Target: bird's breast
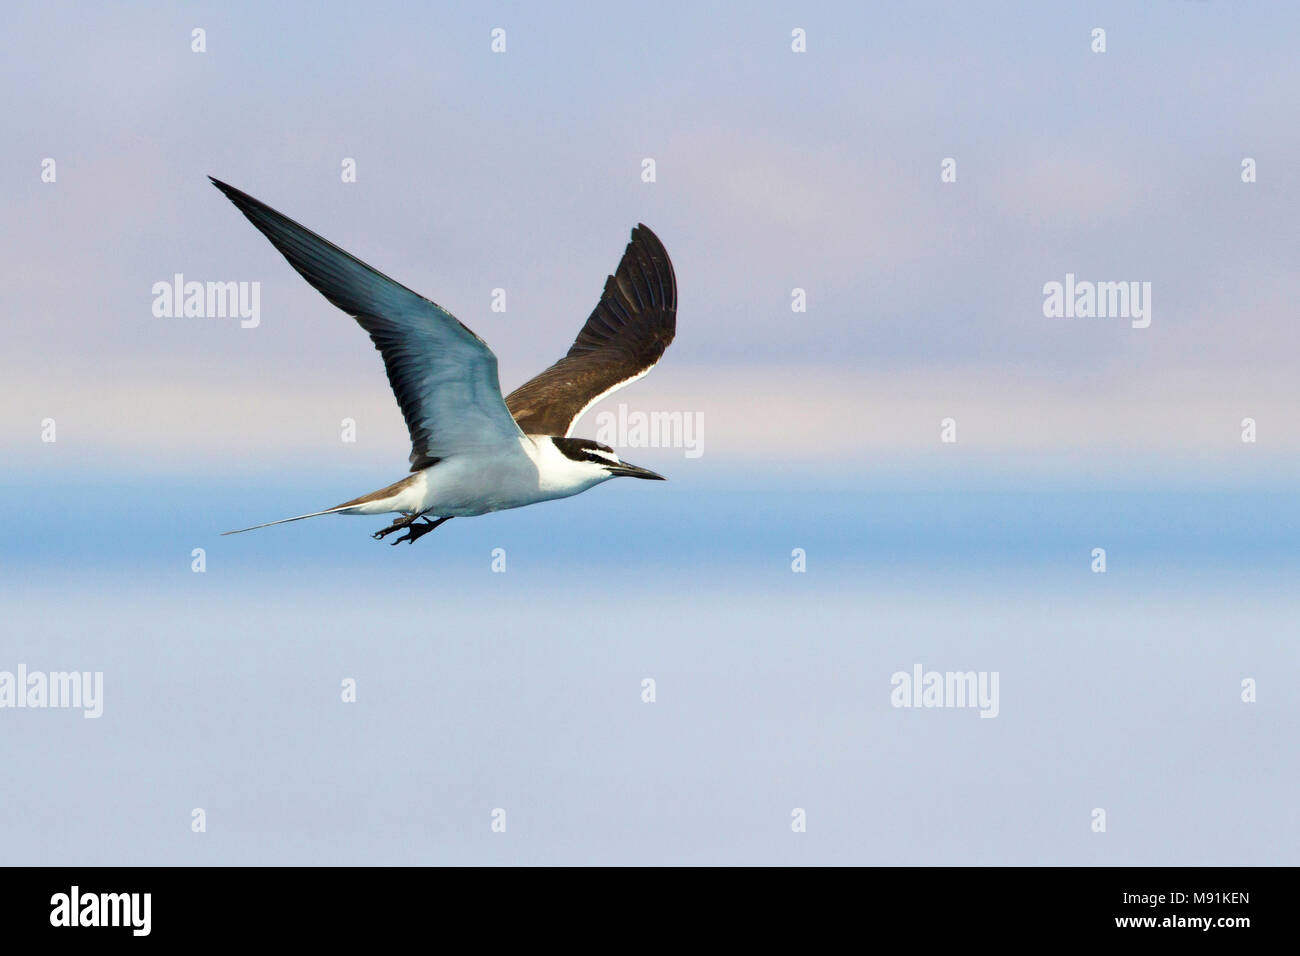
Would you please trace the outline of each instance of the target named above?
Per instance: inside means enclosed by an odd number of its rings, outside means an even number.
[[[452,456],[425,470],[425,494],[424,509],[436,515],[470,516],[520,507],[553,497],[541,488],[538,468],[528,455],[507,450],[503,453],[487,452]]]

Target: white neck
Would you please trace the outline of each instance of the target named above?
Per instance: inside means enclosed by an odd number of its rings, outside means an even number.
[[[559,497],[579,493],[613,477],[605,468],[596,463],[571,459],[556,447],[549,436],[529,436],[524,448],[538,469],[539,490]]]

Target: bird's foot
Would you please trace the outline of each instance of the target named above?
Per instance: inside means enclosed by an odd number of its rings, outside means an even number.
[[[413,543],[425,534],[430,532],[446,521],[450,520],[450,516],[443,517],[432,520],[423,515],[425,524],[417,524],[412,521],[405,526],[406,534],[390,543],[395,545],[403,541]],[[399,529],[395,528],[385,529],[384,533]]]
[[[421,516],[417,514],[411,514],[395,520],[393,524],[386,528],[372,534],[372,537],[376,540],[381,540],[388,535],[392,533],[408,527]]]

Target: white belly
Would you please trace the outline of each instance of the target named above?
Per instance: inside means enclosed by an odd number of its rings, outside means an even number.
[[[545,499],[540,493],[538,470],[525,455],[504,457],[453,456],[423,471],[424,485],[417,510],[439,516],[473,516],[527,505]]]
[[[475,516],[569,496],[582,492],[604,480],[604,476],[575,475],[553,469],[548,458],[539,459],[532,440],[522,439],[518,446],[491,449],[479,454],[457,455],[442,461],[423,472],[424,486],[420,510],[439,516]]]
[[[556,453],[549,441],[540,449],[526,437],[517,444],[490,447],[449,457],[418,473],[409,484],[391,497],[370,501],[347,512],[352,514],[407,513],[427,513],[434,516],[466,517],[515,508],[579,493],[607,479],[607,475],[578,470]]]

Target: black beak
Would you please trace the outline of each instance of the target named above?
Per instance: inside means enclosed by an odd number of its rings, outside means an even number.
[[[631,477],[650,480],[666,480],[664,477],[650,470],[626,463],[621,463],[608,469],[611,474],[617,477]]]

